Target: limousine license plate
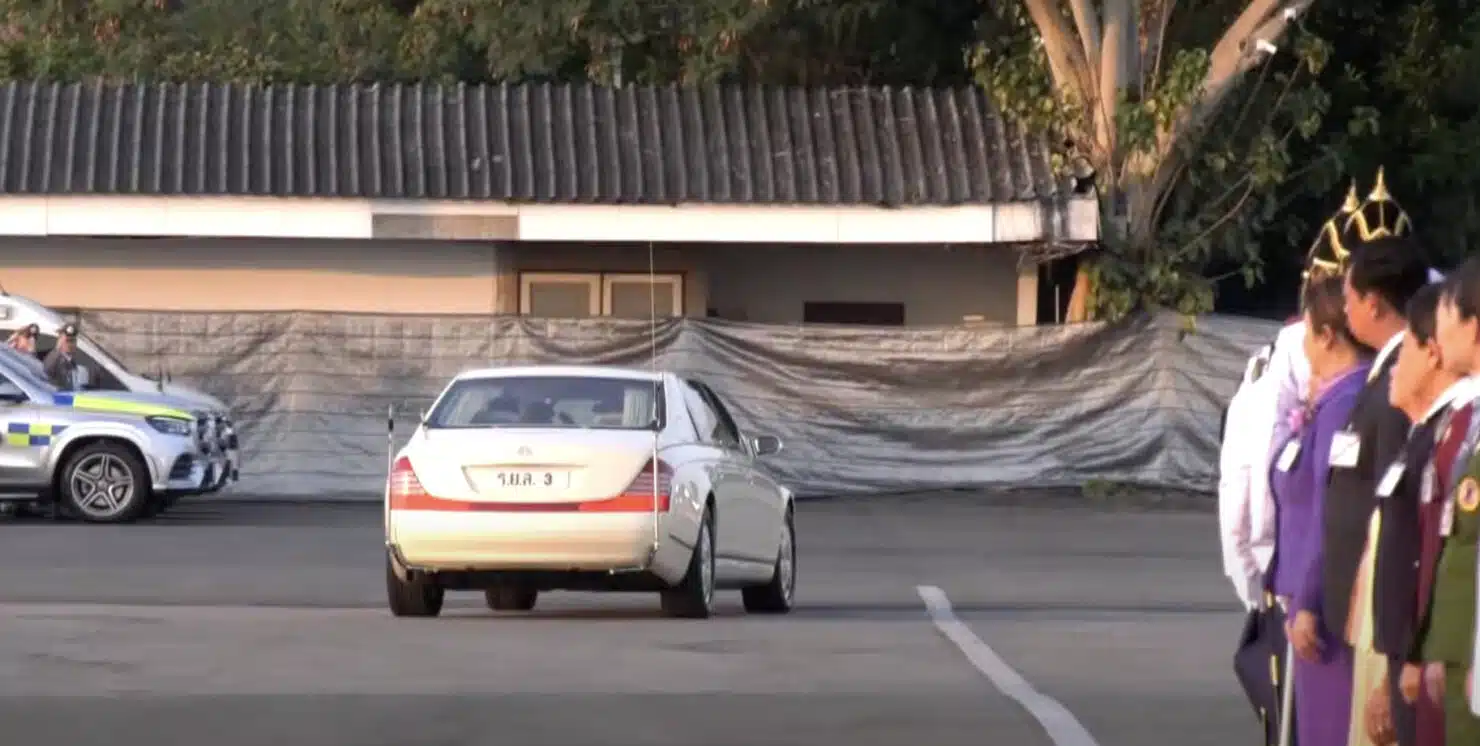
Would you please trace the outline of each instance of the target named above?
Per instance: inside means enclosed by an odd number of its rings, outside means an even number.
[[[490,481],[498,487],[508,489],[560,489],[568,486],[569,473],[544,470],[500,470],[491,475]]]

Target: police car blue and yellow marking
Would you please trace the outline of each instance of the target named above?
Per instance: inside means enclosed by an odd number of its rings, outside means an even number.
[[[63,392],[53,395],[53,405],[100,413],[142,417],[167,417],[190,421],[194,419],[190,413],[170,407],[153,404],[118,400],[108,397]],[[65,424],[43,423],[7,423],[3,435],[3,444],[7,447],[42,447],[50,445],[69,427]]]
[[[16,447],[38,447],[50,445],[54,437],[59,435],[66,430],[67,425],[57,425],[46,423],[8,423],[4,438],[5,445]]]
[[[53,404],[86,411],[146,417],[151,416],[169,417],[193,421],[193,415],[185,411],[161,405],[120,400],[109,397],[67,392],[58,392],[53,397]]]

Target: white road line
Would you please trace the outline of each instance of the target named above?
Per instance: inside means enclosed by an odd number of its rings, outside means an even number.
[[[1062,703],[1037,691],[1031,684],[1005,662],[963,622],[954,614],[950,600],[940,588],[932,586],[918,586],[917,590],[935,627],[961,651],[970,663],[1001,692],[1016,702],[1035,718],[1056,746],[1099,746],[1098,742]]]

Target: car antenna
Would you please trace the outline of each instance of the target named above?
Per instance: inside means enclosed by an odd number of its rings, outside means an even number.
[[[386,533],[384,540],[389,551],[393,537],[391,523],[389,519],[391,507],[392,489],[392,480],[394,471],[395,453],[395,440],[394,436],[396,403],[392,402],[388,404],[386,424],[387,444],[386,477],[383,495],[383,514],[385,518],[385,529]]]
[[[390,481],[394,466],[395,446],[394,436],[395,418],[395,405],[392,401],[388,406],[386,423],[387,427],[387,460],[386,464],[387,474],[385,499],[386,503],[386,510],[389,510],[390,488]]]
[[[652,551],[655,559],[660,546],[659,536],[660,522],[660,489],[659,442],[661,422],[659,416],[660,408],[659,395],[663,390],[658,377],[657,354],[656,280],[655,271],[655,251],[653,241],[648,241],[648,284],[650,296],[650,366],[653,377],[653,385],[650,399],[652,410],[652,455],[650,463],[652,471],[652,526],[653,530]]]

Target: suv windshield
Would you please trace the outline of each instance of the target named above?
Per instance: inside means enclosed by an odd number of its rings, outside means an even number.
[[[79,347],[85,353],[89,353],[96,363],[105,363],[123,372],[130,372],[126,366],[95,340],[85,334],[79,336]],[[147,379],[149,376],[140,376]]]
[[[56,393],[57,389],[45,378],[41,363],[38,359],[5,345],[0,345],[0,355],[3,359],[6,370],[28,385],[48,393]]]
[[[90,337],[82,335],[76,348],[76,358],[88,370],[88,380],[86,388],[90,390],[115,391],[127,391],[130,387],[113,374],[114,370],[127,373],[128,369]],[[44,331],[36,339],[36,358],[41,361],[57,346],[57,339],[54,334]]]
[[[530,376],[526,377],[497,377],[461,380],[454,383],[428,417],[426,426],[430,428],[548,428],[660,430],[664,421],[662,385],[658,381],[596,377]]]

